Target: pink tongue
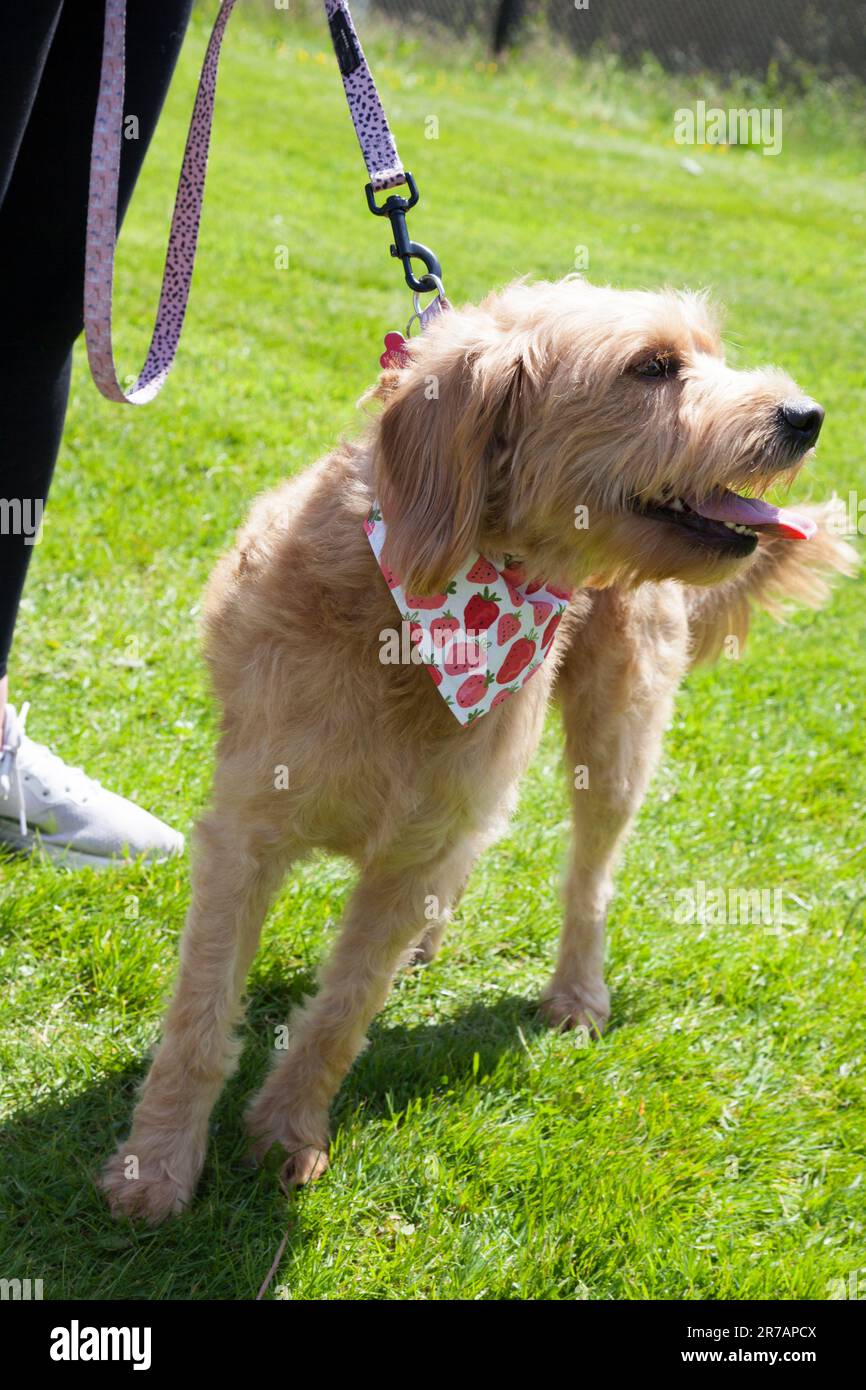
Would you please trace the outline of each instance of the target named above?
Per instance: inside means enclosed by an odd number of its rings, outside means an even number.
[[[707,519],[738,524],[799,540],[808,540],[815,534],[817,527],[812,519],[791,509],[779,508],[758,499],[741,497],[731,491],[725,491],[699,503],[693,498],[684,498],[691,509]]]

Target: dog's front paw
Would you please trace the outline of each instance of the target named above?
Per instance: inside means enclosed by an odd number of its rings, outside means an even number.
[[[180,1214],[191,1201],[201,1165],[192,1155],[187,1155],[178,1162],[166,1157],[152,1142],[141,1142],[133,1135],[121,1144],[105,1166],[100,1179],[100,1187],[106,1195],[113,1215],[145,1221],[154,1226],[170,1216]]]
[[[320,1178],[329,1166],[327,1133],[325,1124],[299,1123],[266,1096],[262,1095],[254,1101],[247,1112],[245,1122],[253,1141],[250,1152],[253,1161],[260,1164],[274,1146],[278,1145],[286,1155],[280,1171],[280,1182],[285,1190],[304,1185]]]
[[[607,988],[602,981],[591,987],[581,986],[565,987],[554,979],[546,988],[541,996],[540,1005],[542,1016],[551,1027],[559,1030],[586,1029],[591,1037],[600,1037],[609,1021],[610,1013],[610,1000]]]

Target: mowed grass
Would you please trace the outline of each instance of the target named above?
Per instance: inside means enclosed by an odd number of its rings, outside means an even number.
[[[152,1233],[111,1221],[91,1179],[126,1124],[172,977],[188,892],[187,865],[67,874],[48,864],[0,860],[2,1107],[0,1273],[42,1279],[46,1298],[253,1298],[287,1227],[291,1233],[270,1293],[293,1298],[824,1298],[830,1282],[864,1270],[864,869],[866,620],[861,581],[843,583],[824,612],[799,614],[783,629],[760,617],[744,657],[691,677],[681,693],[665,757],[624,856],[610,921],[609,974],[614,1003],[610,1034],[589,1048],[540,1028],[534,1002],[553,960],[569,820],[556,714],[528,777],[510,834],[479,863],[439,960],[400,979],[334,1109],[334,1168],[316,1188],[287,1200],[272,1173],[243,1167],[242,1103],[264,1074],[275,1027],[312,983],[353,880],[348,864],[323,859],[292,875],[270,917],[252,977],[242,1066],[220,1103],[199,1198],[183,1218]],[[32,700],[31,733],[187,831],[206,798],[216,724],[195,635],[201,587],[256,491],[303,467],[357,422],[353,403],[372,380],[384,331],[405,324],[410,307],[383,226],[365,211],[362,167],[324,27],[298,28],[290,12],[262,25],[240,11],[229,27],[192,307],[177,370],[157,405],[126,411],[99,399],[79,352],[64,449],[17,636],[12,698]],[[725,93],[655,75],[532,61],[495,71],[466,47],[426,49],[382,32],[368,46],[404,156],[423,188],[411,231],[441,254],[452,298],[469,301],[518,274],[559,278],[586,245],[591,278],[621,285],[707,285],[728,306],[727,333],[737,363],[782,362],[828,409],[819,453],[794,496],[865,495],[863,395],[866,186],[844,103],[787,103],[783,155],[678,148],[672,138],[674,107]],[[118,349],[125,372],[143,356],[186,121],[207,29],[197,17],[124,234],[117,298]],[[674,895],[702,881],[710,887],[782,890],[783,925],[677,925]],[[700,177],[681,168],[684,152],[701,164]]]

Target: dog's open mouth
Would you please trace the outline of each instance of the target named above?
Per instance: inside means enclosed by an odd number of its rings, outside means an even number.
[[[634,499],[630,505],[642,517],[675,525],[697,543],[706,547],[745,556],[754,550],[758,542],[758,533],[777,535],[794,540],[809,540],[817,528],[812,519],[791,509],[777,507],[759,499],[743,497],[726,489],[720,489],[705,498],[689,497],[675,497],[668,500],[656,499]]]

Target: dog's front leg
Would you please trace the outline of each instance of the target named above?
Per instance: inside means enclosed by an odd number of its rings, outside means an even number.
[[[240,816],[230,816],[230,799],[205,818],[197,829],[193,869],[193,896],[181,942],[181,964],[177,984],[164,1022],[163,1036],[134,1112],[132,1130],[108,1162],[101,1180],[114,1213],[143,1218],[154,1223],[182,1210],[191,1197],[204,1162],[210,1112],[233,1065],[238,1047],[232,1031],[239,1017],[243,987],[259,938],[261,924],[289,857],[288,849],[252,842]]]
[[[566,739],[566,765],[571,783],[573,834],[565,890],[565,911],[555,972],[542,994],[542,1012],[553,1027],[585,1027],[595,1034],[603,1031],[610,1014],[609,992],[603,978],[607,912],[613,889],[612,877],[617,851],[639,806],[657,761],[685,658],[685,630],[681,623],[682,642],[673,641],[680,609],[664,607],[664,642],[647,637],[648,624],[629,621],[629,598],[608,590],[596,597],[594,613],[568,652],[555,689],[562,707]]]
[[[443,922],[447,918],[451,901],[464,882],[476,850],[469,842],[461,848],[425,865],[376,866],[363,873],[349,904],[336,945],[321,974],[319,993],[291,1017],[289,1049],[277,1063],[247,1112],[247,1124],[255,1140],[253,1153],[261,1159],[275,1143],[281,1145],[287,1155],[281,1175],[285,1186],[298,1186],[319,1176],[328,1166],[328,1119],[330,1105],[346,1073],[364,1045],[367,1027],[386,1000],[395,974],[419,943],[431,899],[437,900]]]
[[[612,872],[617,847],[632,814],[628,797],[609,799],[587,789],[573,793],[573,836],[565,888],[564,917],[555,972],[542,993],[542,1014],[552,1026],[562,1028],[586,1027],[593,1035],[602,1033],[610,1014],[609,992],[604,979],[604,963],[607,911],[613,889]]]

